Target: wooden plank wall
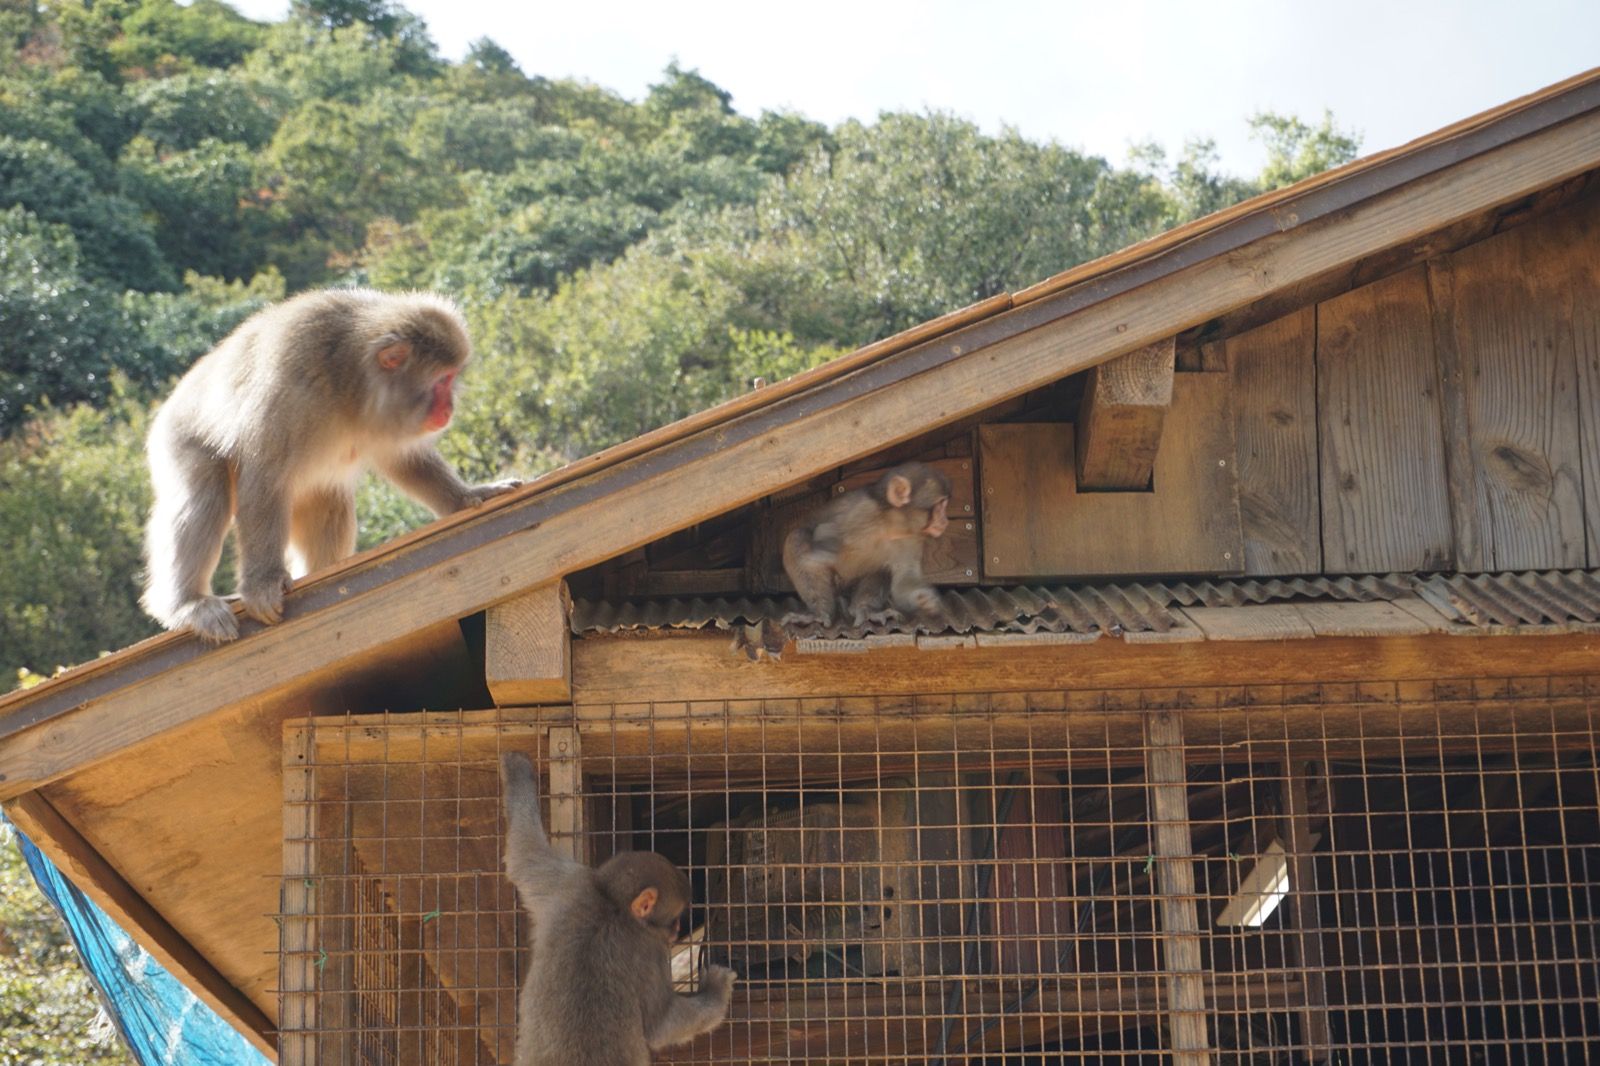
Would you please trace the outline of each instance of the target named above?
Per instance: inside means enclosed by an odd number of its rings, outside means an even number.
[[[1224,346],[1234,391],[1245,571],[1253,576],[1434,570],[1492,571],[1600,566],[1600,197],[1590,199],[1233,337]]]

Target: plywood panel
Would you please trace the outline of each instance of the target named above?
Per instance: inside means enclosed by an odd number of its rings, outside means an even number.
[[[1477,479],[1477,527],[1484,535],[1488,569],[1509,570],[1584,566],[1586,557],[1579,434],[1578,382],[1573,340],[1574,241],[1560,217],[1514,229],[1451,255],[1453,338],[1462,366],[1470,447]]]
[[[1316,414],[1316,309],[1309,307],[1227,340],[1225,348],[1234,391],[1241,524],[1244,542],[1244,572],[1253,576],[1320,573],[1322,562]]]
[[[1076,486],[1073,425],[1065,423],[987,425],[979,429],[984,573],[991,578],[1132,574],[1238,572],[1242,553],[1228,378],[1222,374],[1185,374],[1178,377],[1150,492],[1080,492]]]
[[[1324,570],[1333,573],[1442,569],[1452,565],[1453,554],[1426,274],[1420,266],[1321,304],[1317,310],[1317,378]]]

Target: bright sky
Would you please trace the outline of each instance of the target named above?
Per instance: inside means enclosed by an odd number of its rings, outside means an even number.
[[[740,113],[789,108],[831,125],[851,116],[869,120],[882,110],[949,110],[992,131],[1007,123],[1034,139],[1052,139],[1123,163],[1129,144],[1150,138],[1175,151],[1192,136],[1215,138],[1225,167],[1247,175],[1258,168],[1262,154],[1248,137],[1247,116],[1265,108],[1317,121],[1328,107],[1342,127],[1362,133],[1364,153],[1389,147],[1600,64],[1600,3],[1595,0],[1347,0],[1339,4],[1288,1],[1022,0],[992,4],[951,0],[812,0],[804,4],[767,4],[745,0],[614,0],[608,4],[528,2],[524,0],[400,0],[425,20],[446,57],[461,58],[470,42],[487,35],[511,53],[528,74],[579,77],[638,100],[672,58],[730,92]],[[288,0],[231,0],[247,16],[277,19],[287,10]]]

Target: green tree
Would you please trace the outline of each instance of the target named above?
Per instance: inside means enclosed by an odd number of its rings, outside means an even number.
[[[25,431],[0,441],[0,647],[6,648],[8,670],[25,666],[42,673],[127,645],[155,631],[137,606],[138,578],[141,568],[141,526],[150,501],[141,448],[146,424],[146,406],[130,397],[117,395],[105,410],[81,406],[62,412],[47,412]]]
[[[1296,117],[1261,111],[1250,119],[1253,136],[1264,143],[1268,152],[1268,161],[1257,181],[1262,191],[1282,187],[1353,160],[1359,152],[1361,141],[1360,134],[1337,127],[1330,112],[1325,111],[1321,122],[1313,127]]]
[[[257,150],[269,142],[280,118],[275,112],[277,104],[261,86],[233,72],[205,72],[144,81],[131,89],[140,119],[138,132],[159,150],[190,150],[209,140],[240,144]]]
[[[121,35],[109,43],[107,53],[124,73],[168,73],[195,68],[223,68],[235,65],[265,40],[266,26],[246,19],[222,0],[195,0],[183,6],[173,0],[143,0],[120,21]]]
[[[205,275],[240,278],[255,272],[265,253],[270,219],[256,199],[258,165],[253,152],[244,144],[207,139],[190,149],[160,153],[151,142],[135,141],[123,159],[123,187],[148,209],[155,222],[153,237],[163,258],[177,268]]]
[[[67,226],[46,224],[20,206],[0,211],[0,336],[6,339],[0,347],[0,436],[20,426],[29,406],[51,397],[62,405],[105,398],[113,368],[120,364],[142,371],[149,352],[135,338],[116,291],[86,279],[81,272],[77,243]]]
[[[152,230],[137,204],[121,194],[99,190],[89,175],[65,153],[43,141],[0,137],[0,203],[23,207],[42,220],[66,225],[78,240],[81,269],[87,278],[145,291],[173,287],[176,280],[156,244]]]

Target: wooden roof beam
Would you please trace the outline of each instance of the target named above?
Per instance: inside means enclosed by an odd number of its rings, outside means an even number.
[[[1089,369],[1076,425],[1077,487],[1083,491],[1141,491],[1149,487],[1167,413],[1172,404],[1176,338],[1172,337]]]
[[[835,467],[1150,344],[1368,254],[1421,237],[1460,219],[1565,180],[1600,164],[1600,106],[1588,110],[1394,186],[1356,195],[1306,222],[1312,201],[1275,200],[1269,214],[1245,216],[1245,225],[1266,228],[1246,243],[1194,259],[1180,246],[1159,276],[1121,289],[1118,273],[1043,298],[904,351],[772,404],[389,550],[291,595],[285,622],[208,651],[189,640],[159,644],[152,655],[112,674],[93,671],[20,702],[0,727],[0,799],[17,795],[221,709],[260,698],[315,671],[336,672],[344,662],[428,624],[459,618]],[[1346,195],[1331,184],[1312,190],[1310,197]]]

